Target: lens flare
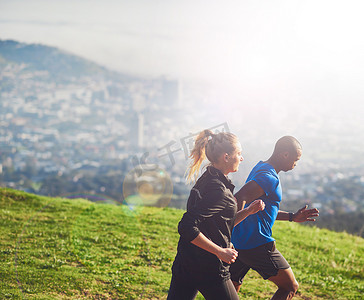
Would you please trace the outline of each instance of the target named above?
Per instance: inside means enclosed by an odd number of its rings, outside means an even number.
[[[126,203],[129,207],[133,208],[141,206],[148,206],[165,207],[170,203],[173,191],[173,184],[168,174],[162,169],[155,165],[152,167],[149,165],[139,165],[131,170],[125,177],[123,184],[123,195]]]

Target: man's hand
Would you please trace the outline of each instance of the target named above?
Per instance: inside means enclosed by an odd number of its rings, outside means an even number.
[[[319,212],[317,208],[309,209],[307,209],[308,205],[305,205],[305,206],[297,211],[293,216],[293,220],[294,222],[298,222],[315,221],[315,217],[319,216]]]

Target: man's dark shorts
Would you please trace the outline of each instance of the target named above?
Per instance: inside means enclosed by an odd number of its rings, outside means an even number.
[[[279,269],[288,269],[290,266],[286,260],[279,251],[275,248],[275,242],[273,241],[255,248],[246,250],[236,250],[239,252],[238,259],[230,266],[231,280],[242,284],[243,279],[246,274],[249,270],[251,268],[258,272],[265,280],[273,276],[277,275]]]

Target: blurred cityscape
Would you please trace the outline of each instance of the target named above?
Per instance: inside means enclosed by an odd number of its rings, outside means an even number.
[[[185,182],[185,173],[194,136],[202,129],[209,128],[215,131],[232,131],[240,137],[247,154],[239,172],[230,176],[237,187],[241,186],[252,166],[259,160],[268,158],[275,142],[271,137],[280,135],[271,128],[255,127],[255,131],[244,132],[247,123],[254,122],[255,115],[246,116],[243,122],[238,116],[230,118],[223,112],[217,112],[212,109],[216,97],[206,86],[189,83],[169,78],[139,78],[114,73],[50,47],[21,44],[13,41],[0,41],[0,186],[8,187],[42,195],[68,197],[78,196],[91,199],[112,199],[121,203],[128,202],[126,198],[136,193],[144,197],[145,205],[169,206],[184,209],[190,188]],[[343,230],[363,236],[364,196],[364,163],[360,160],[364,147],[364,139],[358,141],[357,135],[364,130],[361,119],[342,114],[350,126],[342,126],[339,119],[324,119],[316,113],[297,115],[296,122],[297,132],[304,141],[304,161],[292,172],[281,174],[284,196],[281,208],[294,211],[306,204],[320,208],[322,226],[337,230]]]

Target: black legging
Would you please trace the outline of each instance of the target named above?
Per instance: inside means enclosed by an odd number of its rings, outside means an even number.
[[[167,300],[194,300],[199,290],[206,300],[239,300],[237,293],[233,284],[231,280],[226,280],[221,282],[209,284],[200,284],[196,282],[192,282],[187,280],[176,279],[172,274],[172,278],[168,295]]]

